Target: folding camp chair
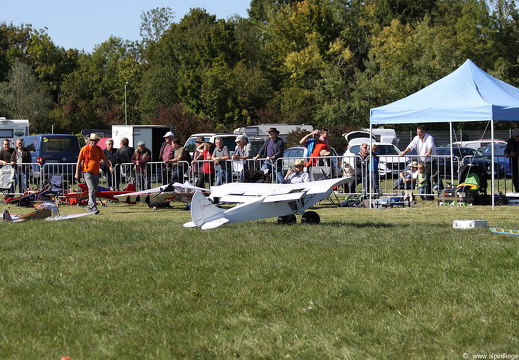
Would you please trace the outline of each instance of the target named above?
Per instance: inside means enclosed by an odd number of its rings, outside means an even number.
[[[460,173],[460,183],[457,187],[457,191],[462,199],[471,204],[482,205],[486,203],[486,196],[488,184],[488,174],[484,168],[478,165],[469,164],[462,166]]]
[[[316,181],[330,179],[332,178],[332,169],[331,167],[326,165],[322,166],[317,165],[310,167],[309,177],[310,175],[310,181]],[[331,195],[327,199],[334,205],[338,205],[340,202],[335,192],[332,191]]]
[[[310,173],[309,173],[311,181],[316,181],[330,179],[332,176],[331,166],[312,166],[310,169]]]
[[[63,184],[62,175],[52,175],[50,179],[50,191],[46,194],[51,195],[61,195],[63,192]]]
[[[4,202],[6,197],[8,193],[12,191],[14,180],[15,170],[12,166],[8,165],[4,166],[0,169],[0,190],[4,195],[4,199],[1,201]]]

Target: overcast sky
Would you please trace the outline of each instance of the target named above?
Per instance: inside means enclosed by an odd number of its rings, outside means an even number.
[[[0,0],[0,22],[12,23],[17,27],[23,23],[32,25],[34,29],[45,29],[55,44],[66,49],[73,48],[91,53],[93,48],[105,41],[112,35],[127,40],[140,40],[139,30],[141,22],[141,14],[152,9],[167,7],[171,8],[175,15],[174,22],[180,21],[191,8],[203,8],[210,14],[215,15],[220,19],[226,19],[236,14],[244,17],[248,17],[247,11],[251,0],[147,0],[143,1],[129,0],[92,0],[88,1],[68,0]]]

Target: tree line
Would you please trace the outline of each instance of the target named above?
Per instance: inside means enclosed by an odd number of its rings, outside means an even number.
[[[114,124],[170,124],[183,139],[197,131],[229,131],[238,126],[262,123],[308,124],[344,131],[369,124],[369,109],[392,102],[417,91],[451,72],[468,58],[494,76],[515,86],[519,85],[519,13],[514,0],[483,1],[479,0],[251,0],[247,18],[237,16],[221,20],[197,7],[177,21],[170,8],[157,8],[141,14],[141,41],[132,41],[111,37],[94,48],[92,53],[56,46],[45,31],[31,26],[0,23],[0,116],[31,119],[31,131],[42,133],[50,131],[76,133],[85,128],[107,128]]]

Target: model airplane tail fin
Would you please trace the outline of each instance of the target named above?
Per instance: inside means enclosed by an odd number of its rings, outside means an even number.
[[[219,208],[215,205],[199,191],[196,191],[193,196],[191,204],[191,212],[192,222],[183,225],[190,228],[193,224],[198,227],[202,227],[206,222],[213,221],[217,216],[226,210]]]
[[[4,209],[3,216],[3,220],[12,221],[12,218],[10,214],[7,209],[5,211]]]
[[[136,190],[136,185],[132,183],[128,183],[124,189],[122,190],[125,191],[131,191],[135,192]]]

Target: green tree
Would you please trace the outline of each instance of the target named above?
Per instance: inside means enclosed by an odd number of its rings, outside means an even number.
[[[84,54],[80,56],[78,69],[67,76],[63,84],[63,89],[61,99],[62,112],[57,115],[60,124],[64,129],[68,128],[75,132],[85,128],[105,127],[115,124],[124,124],[125,84],[129,83],[126,87],[127,93],[128,123],[137,124],[141,122],[137,102],[137,87],[141,79],[141,66],[138,61],[139,55],[138,49],[134,43],[126,42],[119,38],[112,37],[97,47],[92,55]]]
[[[33,30],[31,25],[22,25],[18,28],[12,24],[7,25],[4,21],[0,25],[0,82],[6,80],[12,65],[19,59],[26,59],[26,55],[27,43],[30,41]]]
[[[6,117],[17,119],[30,119],[33,131],[40,132],[47,130],[50,128],[48,121],[49,115],[49,110],[52,103],[51,97],[49,93],[43,86],[39,84],[34,74],[29,66],[17,60],[13,65],[8,75],[6,82],[0,83],[0,103],[4,106],[3,111]]]

